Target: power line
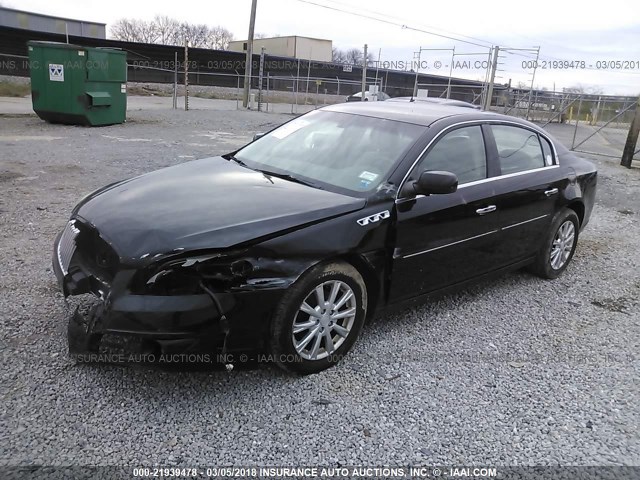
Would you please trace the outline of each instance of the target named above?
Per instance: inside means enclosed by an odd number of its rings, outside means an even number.
[[[437,33],[409,26],[409,25],[368,15],[362,13],[354,12],[331,6],[318,3],[311,0],[294,0],[299,2],[313,5],[318,7],[351,15],[376,21],[405,29],[416,31],[443,38],[484,48],[490,48],[486,45],[482,45],[477,43],[464,40],[450,36]]]
[[[450,35],[454,35],[458,37],[465,38],[488,44],[487,47],[491,47],[498,43],[488,40],[486,40],[475,37],[462,34],[458,32],[455,32],[425,24],[416,23],[416,25],[423,28],[427,28],[431,31],[435,30]],[[370,10],[368,12],[384,17],[393,18],[400,21],[404,22],[411,21],[404,18],[391,15],[387,13]],[[334,0],[325,0],[327,2],[354,8],[360,8],[354,5]]]
[[[457,42],[463,43],[489,49],[500,42],[494,42],[464,35],[453,32],[448,32],[450,34],[472,39],[480,42],[484,42],[485,45],[458,38],[411,26],[407,24],[374,16],[372,15],[384,16],[388,18],[394,18],[397,20],[404,21],[402,18],[370,10],[360,9],[360,12],[356,12],[333,6],[319,3],[312,0],[295,0],[295,1],[316,6],[322,8],[347,14],[354,16],[371,20],[401,28],[443,38]],[[591,67],[586,67],[582,70],[596,71],[604,73],[640,75],[640,72],[613,71]],[[548,55],[539,54],[538,60],[557,61],[564,61],[566,60]],[[509,54],[534,60],[537,56],[520,52],[512,52]],[[350,7],[350,5],[333,0],[325,0],[338,5]],[[371,14],[360,13],[363,11],[369,12]],[[520,35],[523,38],[529,38]],[[506,48],[503,50],[510,50]]]

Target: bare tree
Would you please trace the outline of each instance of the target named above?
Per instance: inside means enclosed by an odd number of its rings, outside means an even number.
[[[158,37],[157,42],[166,45],[173,45],[177,44],[179,39],[177,38],[179,30],[180,23],[171,17],[167,16],[156,15],[154,18],[154,22],[156,26]]]
[[[586,87],[579,83],[578,84],[570,87],[565,88],[565,92],[569,93],[584,94],[595,95],[599,95],[603,94],[603,89],[599,87],[595,86],[591,87]]]
[[[214,27],[210,28],[208,41],[207,48],[224,50],[228,50],[229,42],[233,40],[233,35],[230,31],[223,27],[219,26]]]
[[[267,35],[269,34],[262,33],[258,33],[254,34],[254,39],[261,39],[270,37]]]
[[[111,34],[115,39],[125,41],[133,42],[137,42],[141,41],[139,35],[138,26],[136,20],[132,20],[124,18],[117,21],[111,28]]]
[[[367,66],[369,66],[370,67],[375,65],[376,59],[374,56],[373,52],[369,51],[368,50],[367,57]]]
[[[346,63],[346,57],[345,52],[344,52],[336,47],[332,47],[332,62],[337,63]]]
[[[361,65],[362,63],[363,56],[363,52],[357,48],[353,48],[348,50],[345,52],[345,59],[347,63],[354,65]]]
[[[125,19],[118,20],[111,28],[111,33],[113,37],[119,40],[134,42],[151,43],[156,43],[159,37],[157,27],[155,23],[136,19]]]
[[[134,19],[122,19],[116,22],[111,28],[111,35],[118,40],[147,43],[157,43],[169,45],[184,45],[185,41],[189,41],[192,47],[200,48],[227,49],[230,41],[233,40],[233,33],[221,26],[210,27],[205,24],[192,24],[185,22],[180,22],[168,16],[156,15],[153,21],[148,22]]]
[[[345,52],[335,49],[332,52],[333,55],[338,55],[342,60],[340,62],[359,66],[363,66],[364,56],[363,51],[356,48],[352,48]],[[367,66],[374,66],[376,60],[372,52],[368,52],[366,62]]]
[[[138,29],[140,37],[140,41],[144,43],[155,43],[158,41],[159,37],[157,26],[153,21],[148,22],[146,21],[137,20],[138,25]]]
[[[191,46],[195,48],[205,48],[207,41],[209,37],[209,27],[204,24],[195,24],[183,23],[180,30],[182,34],[183,44],[185,39],[189,41]]]

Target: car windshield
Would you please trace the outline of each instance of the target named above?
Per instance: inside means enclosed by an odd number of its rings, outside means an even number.
[[[386,180],[394,167],[425,130],[422,126],[390,120],[350,114],[325,111],[314,111],[285,124],[236,152],[234,158],[252,169],[285,176],[322,187],[336,187],[359,193],[373,190]]]

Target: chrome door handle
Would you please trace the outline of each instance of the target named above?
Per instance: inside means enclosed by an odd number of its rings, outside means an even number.
[[[484,208],[477,209],[476,212],[479,215],[484,215],[488,213],[494,212],[497,208],[495,205],[490,205]]]
[[[557,194],[559,190],[557,189],[559,188],[555,188],[548,190],[544,192],[547,197]]]

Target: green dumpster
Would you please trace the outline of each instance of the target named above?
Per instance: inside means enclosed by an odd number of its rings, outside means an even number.
[[[28,48],[30,67],[33,110],[40,118],[49,122],[71,124],[96,126],[123,123],[126,119],[126,79],[127,75],[126,52],[114,49],[85,47],[55,42],[28,41]]]

